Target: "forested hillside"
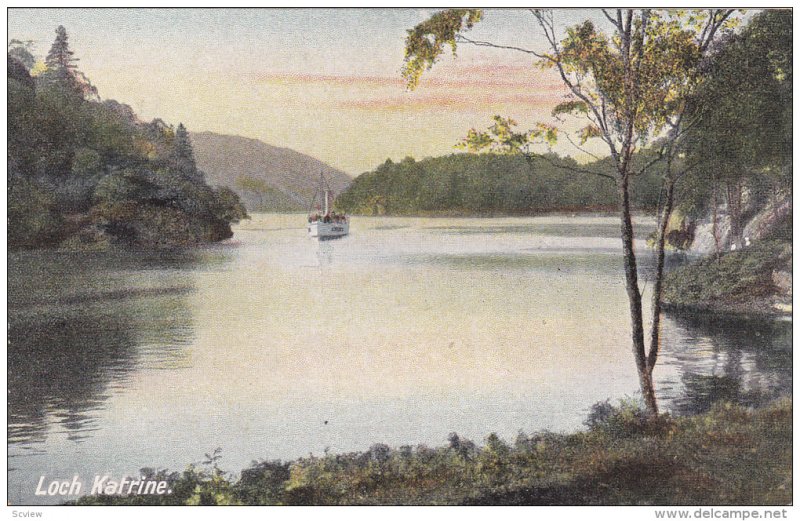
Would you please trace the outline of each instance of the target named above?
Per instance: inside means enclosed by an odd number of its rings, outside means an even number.
[[[11,40],[8,54],[8,240],[10,249],[60,246],[67,248],[104,248],[114,246],[145,248],[173,247],[222,240],[233,235],[229,224],[247,216],[236,194],[228,188],[212,188],[205,182],[203,172],[197,168],[187,130],[180,123],[176,128],[158,119],[148,123],[141,121],[128,106],[113,100],[101,100],[94,86],[78,69],[64,27],[58,27],[52,48],[42,63],[31,53],[29,43]]]
[[[609,178],[578,172],[584,170],[605,173],[612,166],[605,160],[589,165],[580,165],[572,159],[550,155],[546,157],[530,157],[495,154],[453,154],[419,161],[409,157],[397,163],[388,160],[373,171],[358,176],[348,190],[336,199],[336,207],[349,213],[373,215],[447,214],[470,215],[533,214],[540,212],[608,210],[614,209],[618,199],[615,184]],[[638,209],[654,209],[658,202],[659,183],[655,169],[633,181],[633,201]]]

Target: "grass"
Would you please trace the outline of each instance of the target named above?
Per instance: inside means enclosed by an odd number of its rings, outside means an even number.
[[[377,443],[365,452],[326,455],[287,462],[256,462],[237,477],[219,470],[216,454],[204,468],[191,467],[182,473],[143,471],[172,481],[173,495],[120,497],[90,496],[80,499],[77,504],[141,504],[432,505],[559,505],[783,505],[792,503],[792,399],[784,398],[757,410],[721,403],[702,415],[677,418],[665,415],[649,420],[633,402],[613,406],[607,402],[595,405],[586,423],[588,430],[570,434],[540,433],[529,435],[521,433],[511,445],[491,433],[480,446],[451,433],[448,445],[436,448],[423,446],[391,448]]]

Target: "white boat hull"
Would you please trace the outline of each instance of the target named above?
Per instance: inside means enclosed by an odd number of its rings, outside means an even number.
[[[313,222],[308,224],[308,233],[310,237],[321,239],[328,239],[342,237],[348,235],[349,231],[349,223],[335,223]]]

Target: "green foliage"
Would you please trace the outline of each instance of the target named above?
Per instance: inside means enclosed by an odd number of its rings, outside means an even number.
[[[115,244],[133,247],[173,247],[220,240],[231,236],[230,223],[248,217],[237,196],[229,190],[208,187],[196,167],[187,130],[180,124],[176,130],[159,120],[142,124],[129,106],[111,100],[99,101],[90,99],[94,93],[77,70],[65,29],[60,27],[48,57],[48,72],[34,80],[19,61],[9,53],[8,87],[9,245],[12,249],[78,244],[88,240],[96,240],[98,244]]]
[[[162,169],[155,171],[144,168],[129,168],[107,175],[97,184],[94,194],[97,205],[91,211],[92,222],[113,235],[119,243],[131,246],[135,245],[159,248],[217,241],[232,236],[228,224],[247,217],[245,210],[235,193],[226,188],[214,189],[174,174],[169,170]]]
[[[90,148],[82,148],[75,151],[72,162],[71,175],[82,178],[90,178],[102,172],[103,166],[102,158],[98,152]]]
[[[405,43],[405,61],[401,72],[407,82],[407,86],[411,89],[416,87],[423,72],[432,68],[444,51],[445,47],[449,45],[455,55],[457,46],[456,37],[460,32],[470,29],[482,19],[483,13],[478,9],[450,9],[436,13],[409,31]]]
[[[602,432],[617,438],[656,434],[669,427],[671,423],[669,416],[664,415],[652,418],[647,412],[643,402],[639,399],[628,397],[619,401],[619,406],[612,405],[609,400],[596,403],[592,406],[584,423],[592,432]]]
[[[241,503],[249,505],[270,505],[285,504],[286,499],[285,486],[290,477],[290,462],[270,461],[255,462],[249,467],[243,470],[234,490],[235,496]]]
[[[579,132],[579,139],[581,145],[585,144],[589,139],[600,137],[602,136],[602,131],[595,124],[591,124],[582,128]]]
[[[227,187],[218,187],[213,189],[213,194],[212,198],[214,207],[212,211],[215,218],[224,222],[237,222],[249,218],[245,207],[235,192]]]
[[[29,71],[33,68],[36,62],[35,56],[33,54],[33,41],[21,41],[17,39],[11,39],[8,44],[8,55],[21,63]]]
[[[218,465],[220,459],[221,449],[216,449],[212,454],[208,454],[200,467],[192,464],[182,473],[146,468],[141,469],[140,475],[149,481],[166,481],[171,494],[161,495],[145,495],[113,496],[107,495],[85,496],[73,504],[81,505],[172,506],[180,505],[205,506],[219,505],[223,506],[243,504],[237,494],[241,494],[250,481],[245,481],[244,474],[239,487],[234,487],[232,475],[221,470]]]
[[[551,155],[544,157],[527,157],[520,155],[492,153],[480,155],[457,154],[418,161],[386,162],[373,171],[358,176],[343,194],[337,196],[335,208],[351,213],[371,215],[460,214],[476,215],[521,214],[563,210],[572,211],[615,208],[618,201],[614,184],[609,179],[576,173],[561,167],[576,168],[580,166],[574,160]],[[633,181],[633,202],[639,209],[653,209],[657,203],[659,186],[656,169]],[[585,167],[601,172],[612,173],[613,165],[608,159]]]
[[[499,154],[521,154],[530,155],[530,146],[539,143],[545,143],[549,148],[557,144],[558,130],[555,126],[539,123],[534,129],[523,132],[514,132],[513,127],[517,126],[517,122],[513,119],[495,115],[493,119],[495,123],[486,131],[479,131],[473,128],[469,130],[466,137],[456,145],[456,148],[465,149],[472,153],[487,151]]]
[[[791,272],[792,251],[790,242],[775,240],[755,241],[748,249],[724,253],[718,260],[714,257],[705,258],[675,269],[667,274],[664,281],[664,301],[673,306],[718,309],[726,305],[733,307],[757,300],[761,312],[769,312],[769,304],[762,302],[761,297],[766,299],[777,292],[772,277],[774,270],[782,270]]]
[[[198,173],[194,157],[193,149],[191,143],[188,132],[182,123],[179,123],[175,133],[170,160],[170,166],[178,172],[187,176],[197,176]]]
[[[57,70],[62,69],[74,69],[78,67],[74,64],[78,59],[73,57],[74,52],[69,49],[67,30],[62,26],[58,26],[56,30],[56,38],[49,51],[45,61],[49,69]]]
[[[153,184],[149,183],[143,174],[137,170],[131,169],[125,169],[103,177],[97,184],[94,191],[94,196],[97,202],[101,204],[112,204],[118,202],[130,201],[132,202],[140,198],[147,198],[154,195],[156,188]]]
[[[550,45],[549,51],[536,51],[488,42],[470,42],[480,45],[524,52],[536,56],[540,67],[556,69],[569,90],[569,98],[554,108],[553,116],[572,114],[587,118],[591,124],[581,131],[580,141],[603,136],[615,158],[619,152],[626,158],[616,166],[626,168],[628,154],[636,149],[636,144],[644,145],[664,131],[671,118],[683,112],[687,96],[691,93],[701,77],[700,64],[708,45],[718,30],[730,30],[737,20],[732,10],[676,11],[648,9],[619,11],[614,33],[604,34],[589,20],[566,29],[566,36],[558,42],[551,11],[533,8],[533,14]],[[457,41],[466,39],[462,34],[483,18],[480,10],[451,9],[438,12],[408,32],[403,75],[411,88],[416,86],[422,73],[433,66],[449,45],[455,55]],[[471,130],[464,145],[472,151],[493,147],[488,134]],[[526,136],[530,139],[542,137],[549,146],[555,141],[555,130],[541,125]],[[496,137],[500,147],[507,147],[500,132]]]
[[[738,33],[721,41],[704,67],[705,79],[691,100],[692,114],[697,120],[687,137],[685,149],[690,161],[698,166],[684,181],[682,199],[687,211],[697,214],[706,213],[713,189],[720,193],[729,186],[746,187],[755,197],[763,199],[776,192],[791,194],[792,152],[792,15],[790,10],[769,10],[758,14]]]
[[[33,248],[43,243],[48,243],[59,239],[63,223],[63,219],[56,210],[54,197],[34,181],[18,176],[14,176],[9,179],[8,188],[8,242],[10,246],[18,248]]]
[[[572,100],[560,103],[552,110],[552,116],[558,116],[563,114],[584,113],[584,114],[588,113],[589,108],[585,102],[577,100]]]

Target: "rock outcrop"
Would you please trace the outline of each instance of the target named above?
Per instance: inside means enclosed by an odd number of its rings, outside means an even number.
[[[731,251],[733,242],[731,235],[731,228],[730,217],[724,205],[717,209],[716,239],[712,217],[707,217],[696,222],[694,239],[687,252],[694,255],[705,256],[715,253],[718,245],[720,252]],[[784,225],[787,220],[791,221],[792,211],[792,197],[789,195],[770,202],[762,209],[756,212],[744,225],[742,236],[745,248],[753,241],[761,240],[771,236],[776,229]]]

